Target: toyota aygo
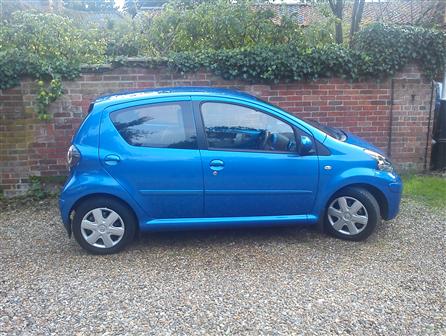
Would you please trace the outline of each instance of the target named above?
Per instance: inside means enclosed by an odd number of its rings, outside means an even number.
[[[91,104],[89,112],[73,139],[67,155],[70,173],[60,197],[60,207],[63,223],[69,235],[73,234],[79,244],[91,253],[102,254],[117,252],[132,240],[137,232],[251,226],[313,225],[338,238],[355,241],[366,239],[382,219],[389,220],[398,214],[402,188],[402,181],[382,151],[359,137],[339,129],[300,119],[251,95],[226,89],[182,87],[122,93],[100,97]]]

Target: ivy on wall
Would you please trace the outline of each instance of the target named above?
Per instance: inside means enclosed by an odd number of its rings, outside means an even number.
[[[36,111],[40,119],[44,120],[48,119],[47,106],[62,94],[62,89],[60,79],[74,79],[79,75],[81,63],[103,63],[105,59],[104,55],[105,45],[100,39],[95,38],[97,31],[93,28],[87,30],[77,27],[72,19],[49,13],[39,13],[31,11],[19,11],[13,13],[6,24],[0,24],[0,89],[6,89],[18,85],[22,77],[26,76],[38,79],[38,92],[36,102]]]
[[[419,65],[426,77],[431,79],[443,75],[446,58],[446,36],[445,32],[438,30],[412,26],[402,26],[377,24],[373,24],[366,27],[354,36],[353,49],[362,53],[367,57],[367,61],[364,65],[363,74],[370,77],[378,74],[391,75],[409,63],[415,63]]]
[[[168,63],[173,68],[182,73],[193,72],[200,68],[204,68],[226,79],[240,79],[252,82],[269,82],[301,80],[312,80],[325,77],[339,77],[353,80],[389,77],[409,63],[417,63],[427,78],[433,78],[442,74],[445,65],[446,35],[440,31],[417,27],[399,26],[391,26],[380,24],[371,24],[356,35],[351,49],[345,46],[334,44],[303,49],[298,46],[291,45],[275,46],[260,46],[229,50],[216,50],[178,53],[171,55]]]
[[[334,44],[309,47],[299,43],[291,43],[279,45],[259,44],[245,48],[200,50],[183,52],[169,52],[166,57],[158,58],[151,57],[141,62],[128,62],[125,57],[114,56],[112,62],[114,66],[143,66],[147,67],[168,66],[172,69],[181,73],[188,73],[205,69],[225,79],[239,79],[254,83],[307,80],[328,77],[338,77],[354,80],[388,77],[410,63],[418,64],[427,78],[433,78],[441,75],[445,67],[446,34],[438,30],[409,26],[393,26],[381,24],[371,24],[356,34],[351,47]],[[86,36],[86,32],[74,27],[70,19],[64,18],[62,22],[52,14],[32,14],[19,12],[9,25],[0,27],[0,89],[10,88],[18,84],[21,77],[28,76],[39,79],[36,109],[41,119],[48,119],[47,106],[63,93],[60,79],[73,79],[80,74],[81,64],[98,64],[110,60],[105,57],[106,46],[99,40],[93,40]],[[48,31],[47,26],[58,27],[55,31]]]
[[[36,111],[40,120],[48,120],[49,118],[47,111],[48,106],[63,94],[63,90],[62,85],[60,78],[55,78],[50,81],[47,86],[44,81],[40,80],[37,81],[38,90],[37,94],[36,103]]]

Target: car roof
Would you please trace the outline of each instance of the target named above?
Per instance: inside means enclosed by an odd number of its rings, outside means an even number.
[[[246,93],[224,88],[208,87],[167,87],[163,88],[158,88],[139,90],[123,91],[98,97],[93,103],[113,103],[113,104],[130,100],[150,98],[168,96],[189,96],[198,95],[221,96],[243,99],[255,100],[260,102],[261,100],[254,96]]]

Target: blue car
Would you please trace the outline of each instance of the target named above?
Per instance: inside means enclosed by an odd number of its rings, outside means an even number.
[[[137,232],[252,226],[313,225],[338,238],[355,241],[366,239],[382,219],[389,220],[398,214],[402,188],[402,183],[391,163],[380,150],[362,139],[347,132],[311,121],[304,121],[251,95],[227,89],[183,87],[121,93],[100,97],[91,104],[89,112],[73,139],[67,155],[70,173],[60,197],[60,209],[63,223],[69,235],[73,234],[78,243],[88,251],[97,254],[107,254],[119,251],[132,240]]]

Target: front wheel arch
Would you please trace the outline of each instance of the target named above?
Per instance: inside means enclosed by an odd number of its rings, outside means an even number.
[[[373,196],[378,212],[379,220],[386,219],[387,215],[388,203],[386,198],[382,192],[377,188],[373,186],[368,184],[358,183],[352,183],[339,188],[334,192],[324,201],[323,206],[320,211],[319,218],[317,225],[318,232],[322,232],[327,233],[326,222],[326,214],[328,206],[337,195],[342,194],[343,191],[356,190],[364,190],[367,194],[368,192],[372,198]]]
[[[326,200],[323,208],[320,215],[321,220],[323,221],[325,210],[328,206],[330,201],[333,197],[335,195],[341,191],[345,189],[352,188],[360,188],[365,190],[372,194],[376,200],[379,206],[381,215],[384,220],[387,220],[388,212],[388,201],[384,194],[381,190],[370,184],[362,183],[352,183],[354,184],[349,184],[341,187],[331,194]]]
[[[358,187],[357,185],[353,186],[351,186],[341,188],[330,196],[324,207],[320,220],[320,226],[324,232],[341,239],[357,241],[366,239],[374,230],[377,224],[380,223],[382,218],[380,208],[378,201],[373,194],[369,192],[366,188]],[[360,205],[365,206],[366,216],[368,212],[369,223],[367,223],[367,227],[355,235],[349,235],[340,232],[336,229],[333,229],[328,222],[327,214],[329,205],[338,197],[342,198],[345,196],[350,197],[357,200],[363,204]]]
[[[370,193],[372,194],[372,195],[376,200],[379,206],[380,210],[381,217],[385,220],[386,220],[388,213],[388,203],[387,199],[382,191],[372,185],[368,184],[362,184],[358,183],[356,184],[351,184],[340,189],[331,195],[326,205],[327,206],[329,201],[333,196],[334,195],[340,191],[347,188],[359,188],[364,189]]]
[[[387,220],[388,218],[388,211],[389,207],[387,198],[381,190],[374,186],[370,184],[364,183],[353,183],[340,187],[326,198],[319,214],[319,219],[317,225],[317,229],[320,233],[325,231],[324,225],[324,221],[325,211],[334,195],[345,189],[352,188],[359,188],[364,189],[374,196],[379,206],[380,212],[382,219]]]

